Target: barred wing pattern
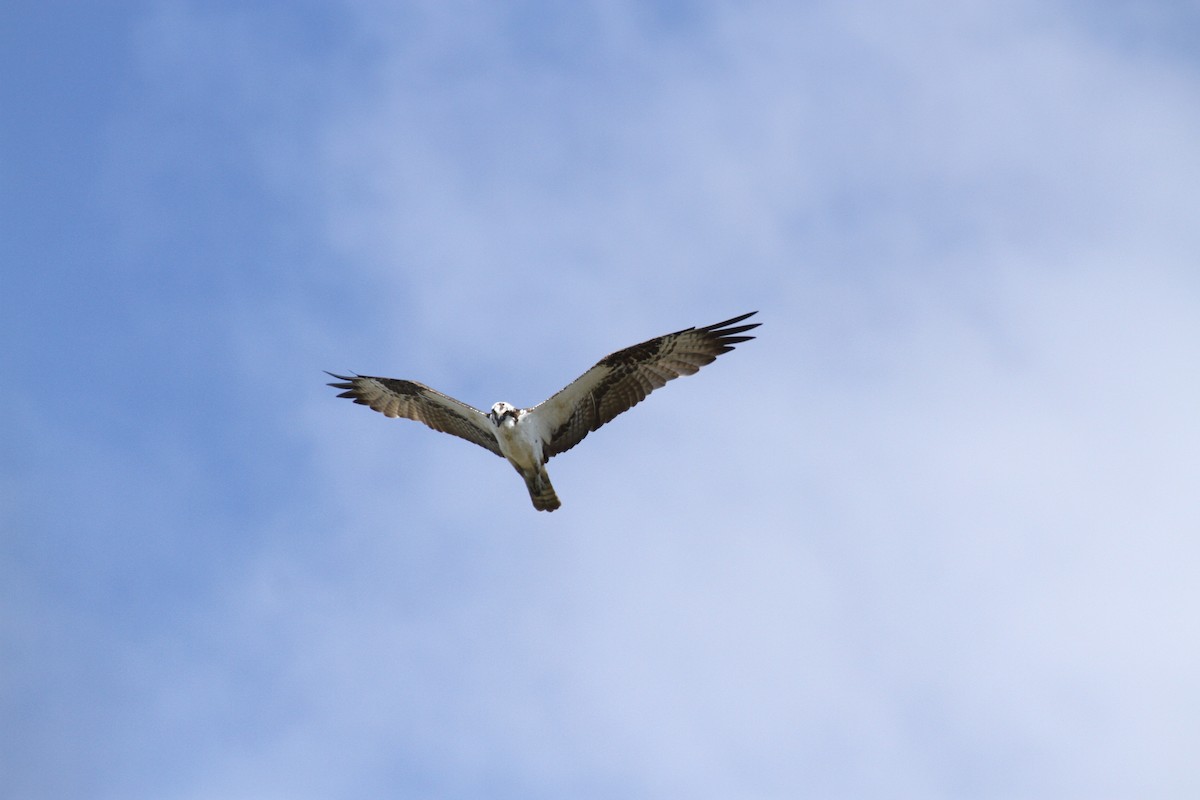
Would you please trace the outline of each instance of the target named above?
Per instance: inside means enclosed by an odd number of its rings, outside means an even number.
[[[733,349],[733,345],[756,338],[742,334],[757,327],[759,323],[737,325],[758,312],[749,313],[702,328],[690,328],[655,338],[608,355],[571,384],[532,410],[531,414],[542,418],[540,422],[549,435],[543,452],[545,460],[571,449],[590,433],[643,400],[654,390],[680,376],[693,374],[720,355]]]
[[[365,405],[390,417],[402,417],[421,422],[436,431],[452,434],[481,446],[497,455],[502,456],[492,425],[483,412],[420,383],[412,381],[368,376],[347,376],[327,373],[341,382],[328,384],[344,391],[337,396],[352,399],[355,403]]]

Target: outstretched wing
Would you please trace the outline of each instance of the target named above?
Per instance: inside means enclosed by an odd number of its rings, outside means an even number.
[[[403,417],[421,422],[434,430],[455,435],[481,446],[497,455],[502,456],[490,422],[483,412],[420,383],[404,380],[366,376],[348,376],[326,373],[342,382],[327,384],[344,391],[337,396],[353,399],[355,403],[365,405],[390,417]]]
[[[733,345],[756,337],[739,335],[758,327],[759,323],[737,325],[757,312],[752,312],[702,328],[690,328],[655,338],[610,354],[565,388],[532,410],[547,433],[544,455],[546,459],[571,449],[593,431],[643,400],[650,393],[676,377],[693,374],[720,355],[733,349]]]

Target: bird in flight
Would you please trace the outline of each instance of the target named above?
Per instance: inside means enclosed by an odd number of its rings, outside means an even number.
[[[759,327],[759,323],[738,325],[758,312],[752,312],[706,327],[686,329],[647,340],[608,355],[568,386],[535,407],[519,409],[506,402],[498,402],[486,413],[415,381],[358,375],[348,376],[326,373],[340,381],[327,385],[343,390],[337,397],[349,398],[389,417],[402,417],[418,421],[435,430],[459,436],[507,459],[523,478],[536,510],[553,511],[561,506],[545,467],[547,460],[574,447],[589,434],[646,398],[648,394],[676,377],[693,374],[738,343],[756,338],[742,334]]]

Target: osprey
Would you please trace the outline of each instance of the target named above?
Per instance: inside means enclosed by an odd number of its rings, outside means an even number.
[[[349,376],[327,373],[341,382],[327,384],[343,391],[339,395],[391,417],[403,417],[424,423],[434,430],[456,435],[507,459],[524,479],[535,509],[551,512],[561,506],[545,467],[547,460],[574,447],[590,433],[644,399],[651,392],[677,377],[694,373],[737,344],[756,337],[739,335],[758,327],[759,323],[737,325],[757,312],[752,312],[702,328],[689,328],[645,341],[606,356],[572,383],[536,407],[519,409],[506,402],[496,402],[488,414],[415,381],[357,375]]]

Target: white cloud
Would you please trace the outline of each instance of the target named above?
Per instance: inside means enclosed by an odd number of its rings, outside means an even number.
[[[641,57],[644,82],[626,101],[610,95],[587,140],[620,166],[615,181],[576,142],[571,176],[540,173],[535,133],[560,129],[561,117],[541,108],[522,118],[510,152],[481,177],[433,141],[435,174],[405,184],[394,218],[419,206],[420,187],[434,185],[433,206],[468,215],[440,224],[421,208],[422,230],[377,237],[395,243],[415,262],[438,253],[440,279],[405,271],[435,340],[454,333],[462,274],[490,322],[532,300],[537,314],[515,318],[517,336],[561,326],[569,337],[628,328],[624,314],[698,304],[741,285],[766,289],[763,337],[692,385],[674,387],[554,469],[571,530],[578,552],[551,571],[571,575],[578,617],[543,632],[545,649],[571,652],[556,668],[579,742],[593,741],[610,769],[650,794],[782,796],[814,784],[827,794],[998,795],[1130,790],[1159,774],[1164,792],[1197,780],[1181,748],[1191,726],[1174,705],[1198,690],[1183,671],[1162,676],[1160,662],[1195,665],[1197,654],[1155,610],[1193,607],[1198,599],[1177,564],[1197,561],[1180,532],[1195,526],[1186,492],[1195,427],[1179,430],[1197,396],[1196,381],[1169,368],[1187,360],[1196,288],[1179,295],[1194,237],[1173,222],[1195,160],[1178,132],[1197,127],[1180,79],[1087,40],[1063,15],[1028,12],[997,34],[998,10],[983,6],[944,15],[932,40],[924,17],[825,14],[745,14],[693,32],[704,49]],[[535,249],[565,229],[596,259],[580,293],[577,267],[539,263]],[[425,99],[401,88],[358,126],[400,131]],[[503,107],[524,67],[500,59],[473,74]],[[392,157],[366,147],[355,156],[386,187]],[[727,410],[734,428],[680,439]],[[573,303],[583,301],[604,324],[579,326]],[[1159,692],[1122,689],[1154,675],[1165,679]],[[550,277],[545,287],[515,278],[524,268]],[[459,225],[478,235],[474,245],[454,239]],[[568,111],[602,102],[567,96]],[[1137,747],[1158,729],[1160,747]],[[861,775],[870,762],[888,781]],[[836,67],[826,82],[812,68]],[[339,168],[352,181],[354,159]]]

